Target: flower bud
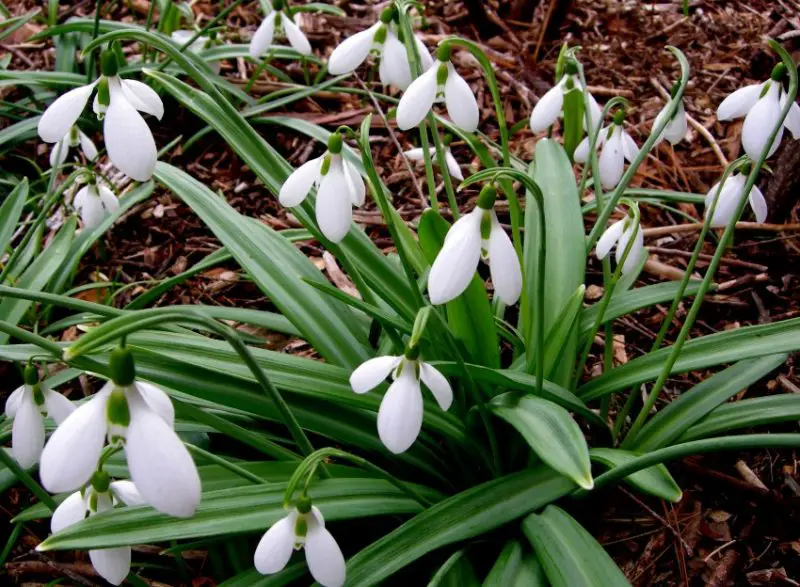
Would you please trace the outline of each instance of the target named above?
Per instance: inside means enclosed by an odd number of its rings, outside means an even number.
[[[118,61],[116,53],[112,50],[108,49],[101,52],[101,71],[103,76],[110,77],[115,77],[118,73]]]
[[[420,354],[420,349],[419,345],[409,345],[405,350],[404,357],[410,361],[415,361],[419,358]]]
[[[39,377],[37,368],[32,364],[29,363],[25,366],[23,374],[24,383],[31,386],[35,385],[39,383]]]
[[[452,50],[450,46],[446,44],[439,45],[437,52],[437,59],[444,63],[450,61],[451,57]]]
[[[565,74],[570,76],[578,74],[578,66],[576,62],[571,59],[567,59],[565,67]]]
[[[91,478],[90,482],[93,489],[98,493],[104,493],[109,490],[110,482],[110,478],[108,474],[101,470],[97,470],[99,471],[95,471]]]
[[[478,198],[478,202],[477,203],[478,207],[484,210],[490,210],[493,208],[497,194],[495,187],[491,184],[487,184],[482,188]]]
[[[620,127],[623,123],[625,118],[625,113],[623,109],[620,109],[615,112],[613,119],[614,124]]]
[[[771,73],[771,79],[775,81],[781,81],[786,74],[788,70],[783,62],[776,64]]]
[[[307,494],[303,493],[298,499],[295,504],[297,511],[302,514],[307,514],[311,512],[312,502],[311,498]]]
[[[284,0],[273,0],[272,2],[272,6],[275,11],[279,11],[284,9],[284,5],[285,7]]]
[[[396,14],[396,10],[393,6],[389,6],[382,11],[380,15],[380,21],[385,24],[389,23],[395,18]]]
[[[130,350],[124,347],[118,347],[111,352],[109,362],[109,366],[111,379],[117,386],[124,387],[133,384],[135,379],[135,365],[133,356]]]
[[[334,154],[340,154],[342,149],[343,141],[341,135],[337,132],[330,134],[327,146],[329,153]]]

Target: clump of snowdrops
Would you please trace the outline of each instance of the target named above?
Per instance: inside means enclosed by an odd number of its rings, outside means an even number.
[[[642,493],[677,502],[683,494],[663,463],[683,456],[718,450],[800,446],[799,434],[740,434],[736,429],[774,421],[778,402],[788,420],[798,413],[798,396],[776,396],[769,406],[747,399],[718,412],[725,401],[781,365],[800,344],[800,318],[687,339],[747,203],[760,223],[768,213],[756,181],[785,134],[800,136],[796,67],[780,44],[769,42],[778,59],[769,81],[735,91],[718,107],[720,121],[744,116],[743,156],[732,163],[706,196],[629,188],[640,164],[663,140],[679,144],[688,132],[683,99],[691,69],[680,49],[668,47],[679,67],[671,94],[640,146],[626,128],[627,101],[617,97],[602,106],[589,94],[577,48],[563,47],[553,85],[531,112],[530,127],[537,137],[557,126],[564,141],[538,137],[533,162],[514,156],[493,66],[478,45],[453,36],[430,48],[414,26],[424,17],[419,3],[395,0],[377,14],[373,25],[345,39],[325,61],[316,55],[302,28],[303,11],[340,9],[273,0],[249,44],[225,43],[224,18],[238,1],[201,29],[180,29],[183,11],[169,12],[156,30],[108,21],[75,18],[41,32],[62,48],[75,32],[90,33],[82,50],[84,73],[67,72],[58,79],[74,88],[45,98],[49,105],[36,120],[20,121],[54,147],[43,183],[18,179],[2,205],[0,244],[7,247],[23,210],[35,200],[39,216],[4,264],[0,281],[0,357],[23,364],[24,384],[9,397],[1,432],[11,451],[0,451],[4,464],[40,501],[16,517],[17,524],[51,516],[52,534],[37,549],[84,549],[98,573],[114,585],[131,576],[132,544],[171,542],[170,555],[191,547],[224,554],[215,572],[235,584],[307,582],[306,569],[324,587],[375,585],[411,566],[437,584],[449,577],[482,584],[623,585],[628,581],[601,546],[568,513],[573,499],[602,499],[602,488],[622,481]],[[197,271],[233,257],[277,310],[273,312],[196,305],[146,308],[164,288],[143,294],[124,309],[69,297],[73,267],[122,213],[151,194],[156,185],[187,203],[225,247],[198,264]],[[212,189],[160,158],[150,127],[163,118],[165,101],[194,115],[220,137],[305,228],[280,232],[235,211]],[[353,76],[376,73],[382,85],[356,86],[380,116],[394,116],[407,157],[425,167],[419,223],[411,227],[399,217],[372,157],[369,114],[358,128],[327,129],[294,119],[258,116],[319,91],[337,91]],[[705,208],[703,228],[682,280],[637,288],[634,283],[648,256],[639,203],[695,203]],[[275,73],[274,59],[299,59],[308,81],[260,101],[219,75],[219,61],[235,57],[254,61],[254,74]],[[670,306],[651,351],[617,367],[610,359],[615,320],[657,302]],[[256,125],[284,125],[320,142],[319,154],[293,170]],[[226,325],[231,320],[303,338],[320,360],[273,351]],[[314,238],[338,261],[358,292],[354,296],[332,286],[293,243]],[[379,210],[394,244],[391,255],[380,251],[351,217],[370,199]],[[655,405],[671,374],[717,367],[717,372],[656,413]],[[21,253],[51,211],[62,205],[69,215],[50,245],[35,258]],[[105,381],[93,395],[73,403],[55,389],[84,373]],[[603,263],[603,296],[589,307],[582,303],[590,254]],[[466,75],[477,70],[495,105],[494,120],[487,125]],[[690,279],[709,230],[721,228],[714,254],[701,280]],[[597,334],[604,340],[602,372],[589,380],[583,375]],[[683,301],[689,306],[676,339],[665,347],[667,330]],[[68,344],[50,335],[74,324],[84,333]],[[32,329],[56,307],[72,312],[59,321]],[[120,197],[112,167],[136,182]],[[481,169],[465,165],[467,151],[473,151]],[[584,213],[595,218],[586,232]]]

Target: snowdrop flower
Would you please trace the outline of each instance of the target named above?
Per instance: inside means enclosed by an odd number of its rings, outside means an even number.
[[[462,172],[459,165],[448,146],[445,147],[444,154],[445,163],[446,165],[450,176],[460,181],[464,179]],[[414,148],[404,152],[404,155],[411,161],[419,162],[424,160],[424,152],[422,148]],[[438,162],[436,158],[436,147],[429,147],[429,153],[434,163]],[[447,144],[448,140],[445,140],[445,144]]]
[[[81,188],[76,194],[73,200],[73,206],[78,213],[86,229],[90,229],[94,228],[100,224],[105,216],[118,210],[119,206],[119,202],[113,191],[101,183],[97,183],[96,179],[92,181]]]
[[[200,36],[189,45],[188,50],[195,54],[198,54],[214,46],[214,38],[208,37]],[[183,46],[195,36],[196,31],[192,30],[175,30],[170,35],[172,40],[176,42],[179,46]],[[220,63],[215,61],[207,64],[215,73],[219,73],[220,69]]]
[[[615,116],[614,122],[600,131],[596,146],[600,153],[598,164],[601,184],[604,189],[609,190],[616,187],[623,175],[625,159],[631,164],[638,155],[639,150],[632,138],[623,128],[624,112],[620,110]],[[574,160],[579,163],[586,163],[589,158],[589,137],[585,137],[575,150]]]
[[[379,76],[382,84],[395,86],[405,91],[413,80],[408,56],[405,46],[399,39],[393,28],[392,21],[397,11],[391,6],[382,12],[379,22],[347,39],[334,49],[329,59],[328,70],[331,75],[339,75],[355,71],[372,53],[379,61]],[[420,58],[422,71],[427,71],[433,64],[433,58],[419,38],[415,34],[414,39]]]
[[[675,112],[654,144],[654,148],[665,139],[669,141],[672,145],[679,143],[686,135],[688,129],[688,125],[683,100],[681,99]],[[653,123],[653,129],[659,126],[665,116],[670,103],[667,103],[658,114]],[[673,99],[678,89],[678,84],[674,85],[672,93]]]
[[[583,92],[583,87],[577,75],[577,67],[572,61],[568,61],[565,73],[557,84],[543,95],[532,111],[530,121],[531,132],[537,133],[541,132],[552,126],[559,117],[563,115],[563,104],[565,95],[572,91]],[[592,128],[596,128],[602,122],[602,110],[592,94],[587,92]],[[583,126],[586,130],[586,120],[584,116]]]
[[[6,401],[5,413],[8,418],[13,420],[11,454],[23,469],[30,468],[39,461],[45,442],[45,417],[49,416],[59,425],[75,410],[75,406],[64,396],[43,386],[39,381],[36,367],[29,364],[24,369],[24,385],[13,391]]]
[[[435,368],[429,364],[419,360],[419,347],[415,346],[406,350],[405,356],[384,356],[367,360],[352,372],[349,383],[356,393],[363,394],[374,388],[391,374],[393,381],[383,398],[378,412],[377,425],[379,436],[383,444],[393,453],[400,454],[410,448],[420,433],[423,419],[423,402],[420,381],[430,390],[442,410],[448,410],[453,400],[453,392],[447,379]]]
[[[150,130],[143,118],[137,111],[151,114],[160,120],[163,114],[163,104],[155,91],[144,83],[134,80],[125,80],[118,77],[118,64],[116,54],[109,49],[101,54],[101,77],[90,84],[72,90],[57,98],[46,110],[38,123],[38,134],[45,142],[54,143],[63,140],[80,116],[93,92],[97,89],[93,107],[94,111],[104,122],[104,141],[110,160],[123,173],[138,181],[148,180],[152,176],[157,158],[156,145]]]
[[[758,160],[773,130],[777,124],[782,110],[788,98],[781,81],[786,73],[786,67],[780,62],[773,70],[770,80],[738,89],[725,98],[718,108],[717,115],[718,120],[725,121],[745,116],[742,132],[742,145],[745,152],[752,160]],[[793,103],[767,154],[767,158],[772,156],[781,142],[784,129],[788,129],[795,139],[800,138],[800,108],[797,103]]]
[[[110,365],[112,378],[101,390],[72,413],[56,430],[45,447],[41,457],[40,476],[43,486],[52,493],[72,491],[86,484],[96,467],[107,437],[111,443],[119,442],[123,444],[130,474],[144,501],[159,511],[177,517],[190,517],[199,503],[201,488],[197,469],[187,449],[174,431],[174,409],[167,394],[155,386],[136,380],[132,354],[126,348],[119,348],[112,352]]]
[[[716,197],[716,204],[710,224],[713,227],[722,228],[726,227],[736,211],[743,195],[747,174],[736,172],[728,177],[723,184],[717,183],[710,189],[705,199],[705,217],[709,214]],[[753,185],[748,198],[750,206],[754,213],[757,222],[762,223],[766,220],[768,211],[766,200],[757,186]]]
[[[130,481],[111,481],[105,472],[98,471],[93,474],[90,484],[81,491],[77,491],[68,496],[53,513],[51,520],[51,532],[56,533],[83,520],[87,515],[91,516],[109,510],[119,503],[130,506],[139,505],[145,503],[134,483]],[[120,585],[130,572],[131,560],[131,546],[122,546],[113,548],[89,550],[89,556],[92,564],[98,574],[111,584]]]
[[[442,248],[434,262],[428,278],[428,291],[431,302],[436,305],[447,303],[461,295],[471,282],[481,258],[488,263],[496,295],[507,305],[513,305],[520,297],[522,286],[522,275],[518,256],[510,239],[501,226],[493,209],[496,192],[493,186],[484,186],[475,209],[458,220],[448,231]]]
[[[444,44],[439,49],[436,61],[431,68],[414,80],[402,96],[396,111],[396,120],[400,129],[407,130],[417,126],[431,110],[434,103],[444,102],[452,122],[464,131],[471,132],[477,130],[479,119],[479,111],[476,99],[468,84],[456,71],[450,59],[451,49]]]
[[[644,241],[643,232],[638,221],[628,214],[624,219],[616,222],[607,228],[598,241],[595,250],[596,258],[603,260],[616,244],[615,259],[618,265],[621,262],[629,242],[633,239],[633,243],[623,263],[621,273],[624,275],[629,274],[637,269],[646,252]]]
[[[307,564],[314,579],[324,587],[340,587],[344,584],[346,572],[343,554],[335,539],[325,527],[324,519],[319,509],[313,506],[309,498],[303,494],[288,515],[274,523],[260,540],[254,555],[254,565],[260,574],[274,574],[286,567],[293,550],[304,548]]]
[[[98,153],[96,147],[91,139],[74,125],[73,125],[62,139],[55,143],[51,150],[49,159],[51,167],[56,167],[64,164],[68,156],[69,149],[80,145],[82,151],[87,160],[92,161],[97,157]]]
[[[293,48],[302,55],[311,55],[312,50],[308,40],[296,22],[286,13],[283,0],[272,0],[272,9],[266,16],[257,30],[250,43],[249,54],[254,60],[267,52],[275,37],[283,32]]]
[[[285,207],[295,207],[304,201],[312,187],[317,187],[316,210],[316,218],[322,234],[334,243],[341,241],[349,231],[352,220],[352,205],[359,207],[365,203],[366,189],[364,183],[354,165],[342,157],[342,139],[340,133],[336,132],[329,137],[327,152],[320,157],[310,160],[296,169],[287,179],[282,186],[279,195],[279,201]]]

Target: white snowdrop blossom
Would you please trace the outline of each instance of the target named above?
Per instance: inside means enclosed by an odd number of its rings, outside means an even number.
[[[747,178],[745,174],[735,172],[728,177],[723,184],[717,183],[711,188],[706,196],[704,204],[706,218],[710,212],[716,197],[716,204],[710,225],[717,228],[722,228],[726,227],[740,204]],[[754,184],[748,196],[749,203],[757,222],[762,223],[767,219],[768,209],[766,200],[758,187]]]
[[[307,162],[299,167],[289,176],[280,189],[279,200],[283,206],[293,207],[302,203],[312,188],[317,188],[316,207],[316,218],[322,234],[334,243],[341,241],[349,231],[352,220],[352,206],[360,207],[365,203],[366,187],[356,167],[342,156],[342,139],[340,133],[333,133],[329,139],[327,152],[323,155]]]
[[[444,151],[444,159],[450,176],[460,181],[464,179],[462,172],[458,163],[452,153],[449,147],[446,147]],[[404,154],[409,160],[417,162],[424,161],[424,152],[422,148],[414,148],[404,152]],[[436,147],[429,147],[429,153],[434,163],[438,163],[436,156]]]
[[[678,143],[685,138],[688,128],[688,124],[683,101],[681,98],[675,113],[666,125],[664,129],[657,139],[653,146],[655,147],[665,139],[673,145]],[[666,115],[669,104],[666,104],[658,114],[653,123],[653,129],[659,126]]]
[[[506,305],[513,305],[518,300],[522,289],[522,275],[520,263],[512,242],[498,221],[493,205],[496,193],[493,187],[487,185],[482,191],[475,209],[462,217],[449,229],[442,248],[432,266],[428,281],[428,292],[432,304],[439,305],[450,301],[462,294],[472,280],[481,259],[488,263],[495,293]]]
[[[383,10],[379,22],[347,39],[334,49],[328,61],[328,70],[331,75],[340,75],[354,71],[372,54],[379,62],[379,77],[382,84],[394,86],[404,91],[408,88],[412,81],[412,74],[406,47],[398,37],[395,26],[392,21],[396,11],[392,8]],[[433,57],[416,34],[414,40],[420,59],[422,72],[428,71],[433,64]]]
[[[117,76],[118,63],[114,52],[106,49],[101,56],[102,76],[92,83],[69,91],[54,101],[44,112],[38,124],[38,134],[45,142],[56,143],[64,138],[79,118],[91,95],[97,89],[93,108],[99,119],[104,119],[104,140],[110,161],[123,173],[138,181],[146,181],[152,176],[157,159],[156,145],[149,127],[139,112],[151,114],[160,120],[163,115],[163,104],[157,93],[143,82],[122,79]]]
[[[191,43],[187,49],[193,53],[198,54],[214,46],[214,42],[212,38],[204,36],[200,36]],[[176,42],[179,46],[183,46],[195,36],[196,31],[192,30],[175,30],[170,34],[171,39]],[[220,61],[214,61],[206,64],[217,74],[220,70]]]
[[[326,528],[324,519],[319,509],[311,505],[311,500],[302,496],[287,515],[273,524],[260,540],[254,555],[254,565],[258,572],[265,575],[277,573],[285,568],[294,550],[304,549],[307,564],[314,579],[324,587],[341,587],[345,583],[346,571],[344,557],[335,539]]]
[[[610,225],[601,236],[596,245],[595,254],[598,259],[604,259],[616,245],[615,258],[618,265],[622,260],[629,242],[633,239],[633,243],[623,263],[621,273],[625,275],[635,271],[646,254],[643,232],[639,224],[629,214],[625,218]]]
[[[39,382],[37,370],[32,364],[25,367],[25,383],[10,394],[6,401],[5,412],[8,419],[13,420],[12,431],[11,454],[24,470],[31,467],[39,461],[45,442],[45,417],[50,417],[59,425],[75,410],[75,406],[64,396],[48,388]]]
[[[178,517],[191,517],[200,500],[201,486],[197,469],[188,451],[174,430],[174,409],[168,395],[158,387],[135,379],[132,355],[127,349],[117,349],[112,354],[112,380],[65,419],[53,434],[45,447],[41,457],[40,476],[43,486],[52,493],[72,491],[86,484],[96,467],[106,442],[119,443],[123,445],[131,477],[146,503],[163,513]]]
[[[613,123],[601,130],[595,147],[600,153],[598,162],[601,185],[605,190],[610,190],[616,187],[623,175],[625,160],[632,163],[638,155],[639,150],[632,138],[624,129],[622,125],[622,116],[618,115]],[[574,160],[579,163],[586,164],[589,158],[589,137],[585,137],[577,147],[574,154]]]
[[[401,98],[396,111],[396,119],[399,129],[408,130],[419,125],[437,102],[444,102],[452,122],[466,132],[473,132],[477,129],[479,121],[479,110],[476,98],[466,81],[456,71],[450,59],[450,49],[446,46],[440,47],[438,58],[432,67],[413,81]]]
[[[367,360],[352,372],[350,379],[351,388],[358,394],[366,393],[378,385],[391,374],[393,381],[383,398],[378,412],[377,425],[379,436],[382,442],[392,453],[401,454],[411,447],[420,433],[423,419],[423,400],[420,381],[430,390],[441,409],[445,411],[451,406],[453,399],[452,388],[444,375],[431,365],[420,360],[416,349],[407,351],[405,356],[383,356]]]
[[[745,152],[753,161],[758,160],[779,120],[781,112],[788,98],[781,81],[786,71],[784,64],[778,64],[774,69],[770,80],[741,88],[728,95],[719,106],[717,112],[717,120],[724,121],[745,117],[742,131],[742,145]],[[793,103],[768,152],[767,158],[771,157],[780,145],[784,130],[788,129],[795,139],[800,138],[800,105]]]
[[[97,158],[98,153],[95,145],[91,139],[76,126],[73,125],[62,139],[55,143],[51,149],[49,160],[51,167],[56,167],[64,164],[68,156],[70,148],[80,146],[83,153],[88,161],[92,161]]]
[[[275,38],[284,35],[295,50],[302,55],[311,55],[312,49],[308,40],[297,22],[293,20],[291,16],[284,11],[284,0],[272,0],[272,10],[267,14],[251,40],[249,48],[250,57],[257,58],[267,53]]]
[[[125,480],[109,482],[108,475],[102,472],[96,472],[92,477],[91,483],[82,490],[70,494],[54,511],[51,520],[51,532],[56,533],[79,522],[88,516],[110,510],[117,504],[132,506],[146,503],[133,482]],[[99,575],[113,585],[120,585],[130,572],[131,560],[131,546],[122,546],[111,548],[89,550],[90,561]]]
[[[557,84],[543,95],[532,111],[530,119],[530,125],[532,132],[537,133],[542,132],[554,124],[557,119],[563,115],[563,104],[565,95],[571,91],[583,92],[583,86],[575,73],[566,73]],[[592,128],[596,128],[602,122],[602,110],[592,94],[587,92],[587,96],[589,104],[589,117],[592,123]],[[583,126],[586,131],[586,120],[584,116]]]
[[[113,191],[103,184],[104,183],[89,183],[78,190],[73,200],[73,206],[79,215],[83,224],[86,229],[92,229],[99,225],[107,214],[111,214],[119,209],[119,203],[117,198]]]

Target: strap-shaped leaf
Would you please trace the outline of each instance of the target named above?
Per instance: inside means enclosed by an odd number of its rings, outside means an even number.
[[[529,547],[523,546],[522,542],[515,540],[507,542],[484,582],[482,587],[548,587],[542,567]]]
[[[0,255],[4,253],[10,242],[20,217],[29,192],[29,186],[27,178],[25,178],[17,184],[17,185],[6,198],[0,206]]]
[[[682,491],[662,463],[633,474],[625,478],[625,482],[642,492],[676,503],[682,499]],[[590,451],[590,458],[594,461],[599,462],[611,468],[627,463],[636,459],[640,455],[634,452],[610,448],[595,448]]]

